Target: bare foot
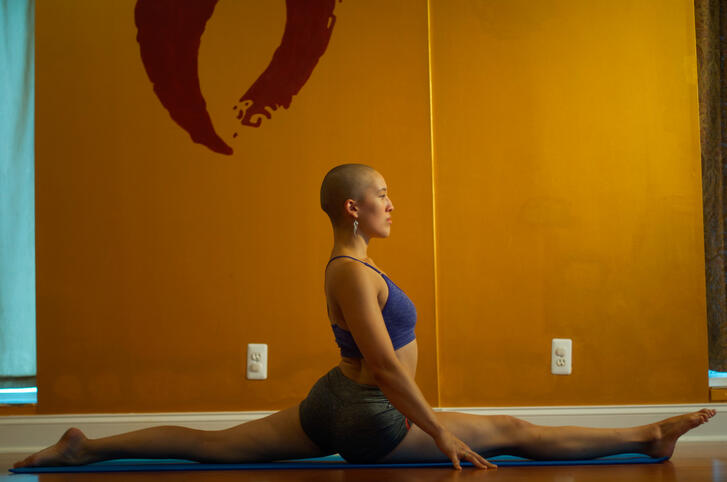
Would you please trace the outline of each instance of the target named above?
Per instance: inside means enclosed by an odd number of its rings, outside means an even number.
[[[649,447],[645,453],[655,458],[670,457],[673,453],[678,438],[685,433],[690,430],[705,423],[716,414],[716,411],[711,409],[701,409],[699,411],[669,418],[653,424],[654,436]]]
[[[64,434],[58,442],[54,445],[32,455],[21,461],[15,463],[14,468],[41,466],[82,465],[90,462],[90,458],[87,454],[85,448],[87,439],[81,430],[74,428],[70,428]]]

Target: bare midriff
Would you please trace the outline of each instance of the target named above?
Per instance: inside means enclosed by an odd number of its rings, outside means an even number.
[[[377,385],[372,372],[365,359],[359,358],[342,357],[339,367],[344,375],[360,384],[367,385]],[[414,379],[416,372],[418,352],[417,345],[417,340],[413,341],[395,351],[396,356],[408,371]]]

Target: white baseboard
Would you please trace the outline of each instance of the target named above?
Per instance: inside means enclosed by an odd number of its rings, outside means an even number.
[[[266,416],[274,412],[266,411],[248,412],[121,414],[0,416],[0,453],[30,453],[55,443],[68,427],[79,427],[91,439],[159,425],[176,425],[205,430],[219,430]],[[727,404],[706,404],[607,406],[508,407],[474,407],[438,408],[437,411],[454,411],[482,415],[511,415],[539,425],[572,425],[610,428],[643,425],[665,418],[705,408],[712,408],[720,412],[710,422],[691,431],[681,438],[679,442],[727,442]]]

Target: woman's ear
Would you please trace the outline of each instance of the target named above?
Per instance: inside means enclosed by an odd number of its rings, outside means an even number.
[[[347,199],[344,206],[345,212],[348,214],[358,214],[358,207],[357,202],[352,199]]]

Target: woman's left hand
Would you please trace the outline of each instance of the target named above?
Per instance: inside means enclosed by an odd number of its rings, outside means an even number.
[[[488,461],[483,457],[472,449],[465,443],[459,439],[451,432],[445,429],[438,437],[434,439],[437,446],[452,462],[455,469],[461,470],[460,460],[465,460],[471,462],[475,467],[483,469],[493,468],[497,468],[497,466]]]

